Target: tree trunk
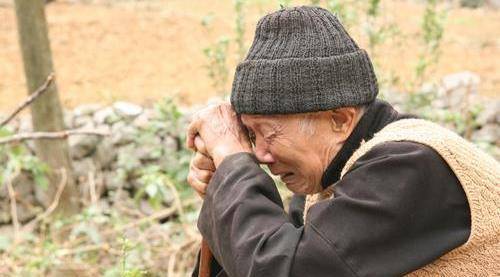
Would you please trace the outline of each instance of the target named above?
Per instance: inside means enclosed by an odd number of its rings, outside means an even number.
[[[53,70],[53,66],[44,8],[45,0],[15,0],[15,7],[17,19],[19,38],[27,83],[28,93],[32,93],[43,84],[47,77]],[[67,140],[35,140],[37,156],[51,168],[49,175],[50,186],[48,190],[43,193],[43,204],[47,205],[51,202],[61,178],[59,170],[64,169],[68,177],[66,185],[58,206],[58,211],[65,215],[69,215],[78,211],[78,193],[72,173],[72,167]],[[34,131],[59,131],[64,129],[64,121],[56,84],[54,81],[43,96],[39,97],[31,106],[32,120]]]

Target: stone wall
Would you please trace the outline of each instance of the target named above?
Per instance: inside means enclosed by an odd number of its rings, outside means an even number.
[[[180,113],[170,102],[155,109],[142,107],[131,103],[117,102],[109,106],[95,105],[83,105],[65,113],[65,122],[69,129],[95,129],[109,131],[111,135],[107,137],[85,136],[73,136],[68,139],[73,162],[74,174],[82,194],[82,201],[90,201],[93,188],[101,206],[104,210],[117,201],[133,210],[139,208],[142,213],[151,214],[153,210],[145,194],[137,199],[133,199],[139,191],[144,193],[146,182],[142,177],[145,169],[152,165],[157,166],[158,170],[168,171],[174,182],[185,184],[190,154],[184,147],[184,134],[189,110]],[[470,111],[470,107],[480,107],[471,124],[472,128],[470,139],[500,159],[500,100],[481,98],[474,93],[475,82],[474,75],[461,75],[442,83],[437,94],[432,94],[431,105],[414,108],[409,104],[411,96],[406,94],[386,92],[380,95],[401,110],[433,118],[450,128],[459,128],[461,123],[452,117]],[[27,221],[43,210],[39,203],[40,189],[34,185],[34,179],[25,172],[16,177],[13,183],[20,200],[18,204],[18,214],[21,222]],[[0,188],[0,224],[10,223],[9,201],[6,186]],[[13,121],[10,128],[17,132],[31,132],[31,125],[29,115]],[[162,205],[169,206],[174,199],[167,189],[162,196]],[[425,90],[417,96],[426,98]],[[33,142],[27,142],[28,147],[33,148]],[[468,92],[462,90],[467,86]]]

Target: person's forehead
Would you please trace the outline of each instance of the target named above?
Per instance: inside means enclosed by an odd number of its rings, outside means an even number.
[[[241,116],[241,120],[244,125],[248,127],[257,127],[261,125],[273,125],[278,124],[284,120],[286,116],[266,115],[243,114],[242,114]]]

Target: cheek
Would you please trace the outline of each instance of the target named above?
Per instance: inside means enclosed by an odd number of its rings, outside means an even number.
[[[321,180],[323,175],[323,171],[322,166],[313,160],[309,160],[305,161],[301,161],[296,164],[296,172],[297,176],[296,177],[297,187],[300,187],[301,193],[305,193],[308,194],[317,192],[321,185]]]

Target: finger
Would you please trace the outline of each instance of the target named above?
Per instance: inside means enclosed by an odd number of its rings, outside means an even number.
[[[208,184],[210,181],[213,175],[214,171],[206,170],[198,168],[196,164],[195,163],[194,159],[193,159],[190,164],[190,170],[189,174],[193,177],[202,182]]]
[[[189,172],[191,173],[189,174],[187,180],[190,185],[202,198],[204,197],[206,193],[206,189],[208,185],[207,183],[204,183],[199,180],[195,177],[193,172]]]
[[[207,150],[205,142],[203,141],[199,135],[196,135],[194,139],[194,144],[197,152],[199,152],[206,156],[208,156],[209,155]]]
[[[193,117],[193,121],[189,124],[187,132],[186,141],[186,146],[190,149],[196,151],[195,145],[194,142],[195,138],[198,134],[200,125],[201,123],[198,119],[196,115]]]
[[[196,178],[196,179],[202,182],[203,183],[208,184],[210,181],[213,175],[213,173],[212,171],[204,170],[197,170],[196,172],[195,170]]]
[[[195,156],[192,158],[192,162],[193,166],[199,169],[204,170],[212,171],[212,172],[216,170],[215,165],[212,159],[209,157],[199,152],[196,152]]]

